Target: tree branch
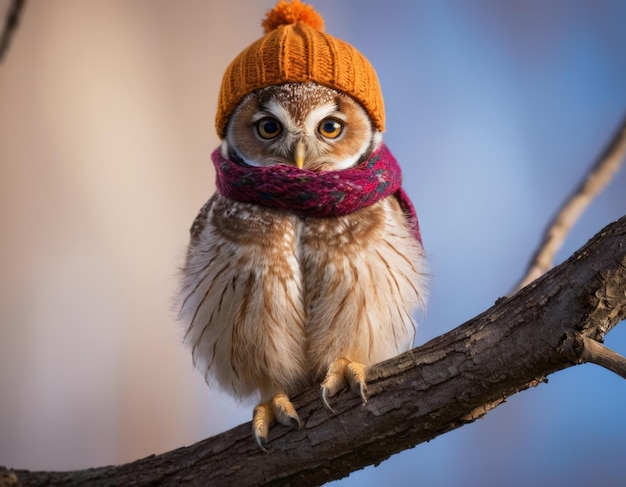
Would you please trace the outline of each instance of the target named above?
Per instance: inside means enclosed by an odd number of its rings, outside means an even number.
[[[0,470],[0,485],[57,486],[155,486],[258,485],[315,485],[346,476],[352,471],[383,461],[391,455],[476,420],[517,392],[541,383],[551,373],[589,360],[618,372],[623,365],[616,354],[599,345],[606,333],[626,317],[626,216],[608,226],[565,262],[511,297],[499,299],[493,307],[459,327],[411,351],[373,367],[369,374],[370,400],[362,407],[360,399],[344,392],[335,399],[337,414],[331,415],[322,407],[317,388],[308,389],[293,399],[305,425],[298,432],[279,425],[271,429],[268,447],[271,455],[265,454],[252,442],[250,422],[187,447],[127,464],[72,472],[37,472]]]
[[[8,50],[13,35],[18,27],[20,15],[23,9],[26,0],[12,0],[11,4],[7,12],[5,19],[5,24],[3,29],[0,33],[0,62],[2,62]]]
[[[593,200],[608,184],[623,162],[626,156],[626,117],[625,117],[604,151],[586,175],[584,179],[562,206],[548,226],[544,233],[541,244],[532,258],[527,271],[525,275],[515,287],[515,291],[519,290],[549,270],[554,265],[554,258],[570,230],[587,207]]]

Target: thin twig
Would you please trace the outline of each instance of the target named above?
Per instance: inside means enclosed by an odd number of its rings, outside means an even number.
[[[541,244],[533,257],[525,275],[515,287],[514,292],[522,288],[542,275],[553,267],[555,256],[572,227],[586,208],[610,181],[623,162],[626,154],[626,117],[624,119],[602,155],[590,169],[586,177],[574,192],[565,202],[544,233],[543,240]]]
[[[596,341],[586,337],[582,337],[583,348],[580,356],[581,360],[601,366],[617,374],[626,380],[626,358],[602,344]]]
[[[569,358],[574,364],[589,363],[593,363],[609,370],[626,379],[626,358],[602,344],[598,341],[583,335],[578,332],[567,332],[559,350],[563,355]]]
[[[2,62],[7,52],[11,42],[11,40],[18,26],[21,13],[26,2],[26,0],[12,0],[12,2],[5,18],[5,24],[2,32],[0,35],[0,62]]]

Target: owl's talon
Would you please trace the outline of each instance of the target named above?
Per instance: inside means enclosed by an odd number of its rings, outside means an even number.
[[[359,394],[362,400],[362,404],[364,407],[367,403],[368,397],[368,391],[366,383],[362,383],[359,388]]]
[[[344,358],[340,358],[332,363],[321,386],[321,397],[323,405],[334,414],[335,411],[328,402],[328,398],[331,397],[348,384],[353,392],[361,397],[363,406],[367,403],[368,392],[366,382],[367,367],[361,363],[350,361]]]
[[[336,412],[329,404],[328,398],[333,396],[340,390],[347,385],[347,382],[345,372],[347,366],[349,362],[347,359],[342,358],[333,362],[330,366],[324,380],[321,385],[321,397],[323,404],[328,410],[334,414]]]
[[[267,443],[267,438],[259,435],[258,436],[256,432],[253,432],[254,439],[257,444],[261,450],[265,452],[267,454],[269,454],[269,451],[264,447]]]
[[[274,415],[270,403],[266,402],[258,405],[254,408],[253,414],[252,427],[254,440],[261,449],[267,453],[267,449],[265,447],[270,426],[274,419]]]
[[[293,427],[296,429],[302,429],[302,423],[293,405],[285,393],[278,393],[269,401],[257,405],[254,410],[252,423],[253,435],[255,441],[260,448],[267,453],[266,445],[270,426],[276,421],[284,425]]]
[[[321,391],[321,399],[323,404],[325,408],[331,412],[333,414],[337,413],[336,412],[330,405],[328,401],[329,394],[328,392],[328,388],[322,385],[320,389]]]
[[[368,391],[366,381],[367,367],[364,365],[357,362],[351,362],[347,364],[345,372],[352,391],[361,397],[363,406],[367,404]]]
[[[282,424],[288,426],[292,426],[297,429],[301,429],[302,423],[293,405],[285,393],[279,393],[274,396],[271,401],[272,412],[277,421]]]

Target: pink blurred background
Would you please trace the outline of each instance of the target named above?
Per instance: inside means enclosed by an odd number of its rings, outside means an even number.
[[[259,34],[258,23],[268,3],[247,4],[255,13],[241,18],[234,3],[217,11],[209,1],[29,1],[5,63],[0,68],[0,220],[2,226],[0,296],[0,464],[39,469],[70,469],[127,461],[196,441],[210,433],[222,430],[231,408],[212,408],[202,378],[192,370],[189,354],[182,347],[171,304],[177,275],[194,215],[214,189],[208,154],[219,143],[212,124],[222,70],[239,49]],[[248,36],[236,35],[230,27],[237,23]],[[249,419],[246,415],[227,424]]]

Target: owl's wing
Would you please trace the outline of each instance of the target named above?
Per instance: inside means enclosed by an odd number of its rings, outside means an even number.
[[[215,200],[216,196],[215,193],[202,207],[194,220],[190,229],[190,238],[192,242],[197,242],[202,232],[207,225],[207,221],[208,215]]]
[[[181,275],[179,319],[185,327],[184,342],[191,347],[195,365],[204,372],[207,379],[213,379],[223,388],[240,398],[248,396],[258,390],[265,399],[281,391],[290,392],[300,387],[307,377],[304,362],[304,316],[301,281],[296,249],[296,217],[285,212],[246,203],[236,202],[216,193],[201,210],[191,228],[191,238]]]
[[[421,232],[420,231],[418,218],[414,207],[410,199],[406,193],[403,188],[399,188],[394,195],[398,201],[403,212],[406,216],[408,222],[413,234],[418,241],[422,244]]]

